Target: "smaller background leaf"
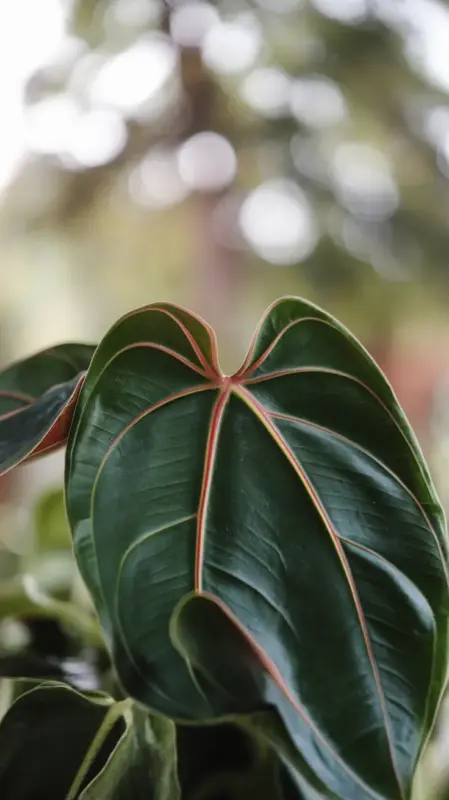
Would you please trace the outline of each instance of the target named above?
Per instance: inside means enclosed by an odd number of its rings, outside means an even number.
[[[58,800],[66,797],[91,742],[102,723],[111,705],[111,698],[99,694],[83,695],[67,687],[55,684],[47,684],[24,693],[9,709],[0,726],[0,797],[18,800],[35,800],[39,798]],[[102,747],[90,770],[90,780],[101,769],[124,727],[119,722]]]
[[[0,473],[5,472],[26,459],[53,450],[63,444],[69,431],[76,398],[85,373],[90,363],[95,348],[89,345],[63,344],[39,353],[12,365],[0,372]]]
[[[133,800],[180,800],[180,795],[177,774],[176,751],[176,733],[174,723],[170,720],[152,716],[142,709],[132,706],[124,714],[126,725],[121,737],[103,769],[85,789],[80,796],[80,800]]]

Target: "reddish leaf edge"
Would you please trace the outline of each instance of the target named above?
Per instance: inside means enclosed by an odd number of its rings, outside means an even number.
[[[86,373],[82,373],[72,393],[65,404],[61,409],[49,428],[29,453],[25,454],[13,464],[5,469],[0,471],[0,477],[18,466],[55,451],[64,446],[67,440],[73,415],[80,392],[85,379]],[[20,415],[24,410],[29,408],[33,403],[27,405],[0,416],[0,422],[12,417]],[[56,384],[53,389],[62,384]]]
[[[106,337],[116,330],[126,320],[144,313],[155,312],[161,313],[172,319],[185,336],[197,358],[201,364],[204,371],[209,378],[214,379],[218,378],[222,376],[221,369],[219,364],[217,338],[214,329],[201,316],[192,312],[184,306],[167,303],[155,302],[135,309],[122,316],[110,329],[106,335]],[[203,327],[208,336],[211,349],[212,358],[210,364],[195,339],[184,323],[175,315],[176,310],[191,317]],[[191,366],[198,368],[190,362]],[[162,345],[158,347],[162,350]],[[178,358],[183,358],[178,355]]]
[[[26,405],[32,404],[37,398],[33,396],[11,390],[0,390],[0,398],[2,397],[15,400],[22,402]],[[0,420],[9,415],[10,411],[6,414],[0,415]],[[15,411],[19,409],[15,409]]]
[[[85,379],[85,372],[79,379],[71,396],[56,418],[51,427],[37,446],[28,457],[34,458],[41,455],[46,454],[60,448],[67,440],[72,418],[78,397]]]
[[[192,312],[184,306],[167,303],[155,302],[129,311],[114,323],[103,338],[93,356],[88,372],[84,394],[87,390],[87,399],[94,390],[99,380],[110,365],[121,353],[139,346],[146,346],[169,354],[179,362],[187,366],[207,380],[219,384],[223,378],[219,363],[217,339],[214,329],[201,316]],[[186,338],[199,361],[201,366],[196,365],[192,361],[171,348],[150,341],[138,342],[122,348],[101,365],[99,371],[95,373],[96,362],[101,358],[101,353],[103,342],[127,320],[147,312],[156,312],[163,313],[174,321]],[[175,311],[179,311],[195,320],[202,326],[209,339],[211,350],[211,362],[210,364],[185,324],[176,317]],[[76,441],[83,411],[83,407],[81,405],[81,413],[75,421],[71,436],[71,445],[74,446]],[[94,375],[91,385],[90,383],[90,375]]]
[[[433,488],[431,476],[426,464],[419,442],[404,413],[392,385],[368,350],[351,332],[343,323],[311,301],[307,300],[307,305],[314,311],[321,315],[325,315],[327,319],[320,317],[312,317],[315,321],[319,321],[328,325],[344,336],[366,359],[375,371],[383,380],[396,407],[397,418],[395,422],[405,440],[415,448],[414,456],[419,470],[428,487],[429,491],[432,495],[435,503],[440,504]],[[235,375],[240,377],[244,373],[248,378],[251,371],[251,359],[254,353],[259,335],[265,323],[276,308],[287,301],[305,302],[292,294],[277,299],[268,307],[262,316],[251,338],[247,354],[242,365]],[[276,338],[279,339],[291,325],[301,320],[293,320],[280,331]],[[268,356],[271,351],[271,343],[261,356],[261,364],[264,356]],[[444,520],[446,525],[444,510],[442,510]],[[407,436],[401,425],[407,430]]]

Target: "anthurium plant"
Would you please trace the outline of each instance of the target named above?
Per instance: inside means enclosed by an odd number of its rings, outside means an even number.
[[[49,797],[53,800],[147,798],[158,800],[223,800],[277,798],[284,800],[408,800],[419,759],[430,736],[444,688],[447,662],[448,568],[444,517],[422,453],[388,382],[361,344],[337,320],[307,301],[289,297],[276,302],[261,319],[242,367],[232,377],[221,374],[214,332],[204,321],[183,308],[161,302],[141,308],[118,320],[97,347],[68,343],[36,355],[0,373],[0,471],[66,445],[65,504],[77,564],[96,612],[83,622],[69,601],[43,596],[25,580],[15,591],[26,595],[25,614],[41,610],[68,629],[96,651],[97,686],[82,691],[62,661],[8,657],[0,674],[21,680],[0,725],[0,797],[15,800]]]

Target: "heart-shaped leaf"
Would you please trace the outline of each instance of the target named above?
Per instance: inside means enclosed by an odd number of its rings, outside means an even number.
[[[0,475],[27,458],[50,452],[59,447],[66,441],[77,396],[95,348],[89,345],[75,344],[65,344],[43,351],[0,372]]]
[[[418,445],[388,383],[361,345],[336,320],[309,303],[291,298],[276,303],[264,316],[243,366],[232,378],[220,374],[213,332],[185,310],[158,303],[126,316],[109,332],[96,351],[79,396],[67,452],[66,496],[77,559],[98,609],[120,679],[130,695],[168,716],[193,719],[248,712],[252,697],[224,702],[221,688],[198,680],[176,636],[173,612],[193,593],[211,599],[242,634],[258,665],[263,701],[275,707],[301,758],[328,791],[346,800],[408,798],[415,765],[435,717],[445,674],[448,597],[447,557],[443,515]]]

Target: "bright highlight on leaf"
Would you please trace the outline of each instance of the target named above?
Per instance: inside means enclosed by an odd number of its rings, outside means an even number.
[[[68,444],[66,479],[67,507],[79,566],[95,602],[119,677],[128,694],[158,712],[176,719],[202,720],[274,707],[288,744],[281,753],[302,791],[306,780],[329,796],[349,800],[396,800],[408,798],[416,763],[434,720],[445,676],[448,597],[447,551],[443,515],[417,443],[388,383],[361,345],[337,321],[310,303],[290,297],[273,305],[262,319],[242,368],[232,378],[221,375],[214,334],[206,324],[182,308],[156,303],[125,316],[110,331],[96,349],[78,396]],[[248,694],[228,689],[222,667],[222,633],[230,625],[236,636],[225,657],[252,687]],[[199,597],[217,612],[208,626],[196,610]]]

